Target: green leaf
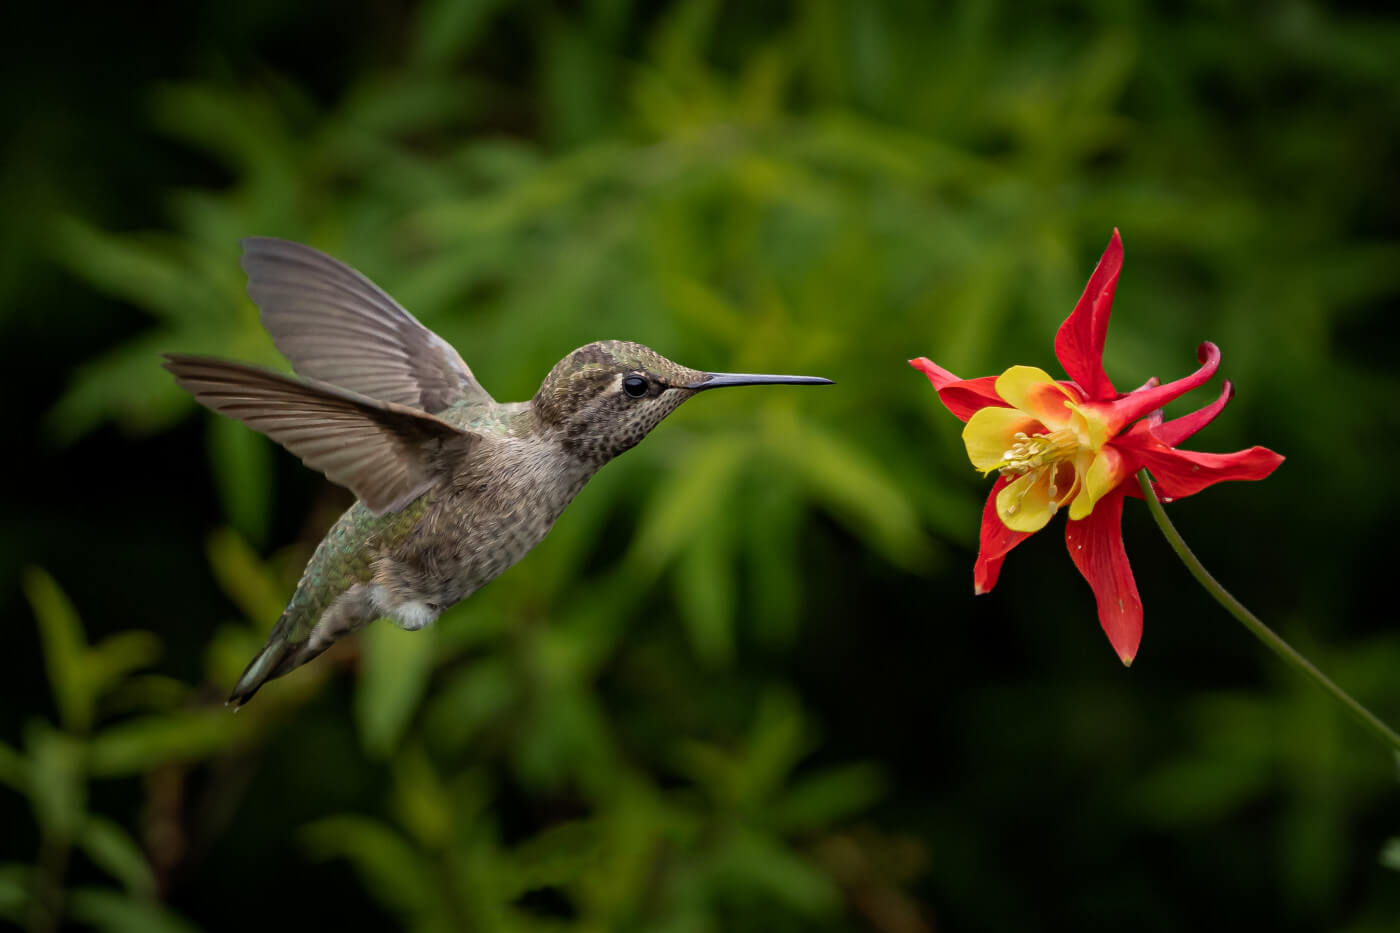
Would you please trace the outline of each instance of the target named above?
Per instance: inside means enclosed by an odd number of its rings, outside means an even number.
[[[74,918],[104,933],[198,933],[198,928],[182,917],[159,902],[139,898],[110,889],[88,887],[74,890],[68,896],[69,911]]]
[[[1198,696],[1179,712],[1183,721],[1199,723],[1203,746],[1195,756],[1181,755],[1144,775],[1133,789],[1130,798],[1141,807],[1142,818],[1148,822],[1174,826],[1219,822],[1260,794],[1275,781],[1276,753],[1271,727],[1272,705],[1247,693],[1220,693]]]
[[[162,86],[150,97],[153,119],[164,131],[201,147],[224,163],[239,171],[255,202],[282,206],[297,204],[299,180],[295,171],[298,153],[290,143],[286,126],[288,117],[261,95],[242,93],[209,84],[184,83]]]
[[[627,560],[642,569],[653,573],[671,562],[695,536],[696,529],[714,521],[717,504],[725,501],[736,481],[748,449],[741,439],[720,433],[701,444],[659,485],[649,500]]]
[[[1400,837],[1395,837],[1388,840],[1382,848],[1379,858],[1380,864],[1395,871],[1400,871]]]
[[[676,274],[665,279],[667,305],[677,314],[686,317],[689,323],[701,332],[729,343],[741,343],[749,332],[750,324],[745,316],[713,290],[691,276]]]
[[[31,769],[29,783],[31,803],[37,820],[43,829],[61,841],[71,840],[81,826],[86,805],[86,789],[83,771],[84,748],[82,742],[71,736],[53,729],[48,724],[37,720],[30,723],[25,733]]]
[[[23,794],[28,792],[28,765],[23,756],[17,750],[0,741],[0,782]]]
[[[42,569],[31,567],[24,572],[24,590],[38,621],[47,674],[58,710],[61,724],[70,731],[81,732],[90,727],[93,717],[93,692],[85,660],[87,645],[82,626],[75,609],[53,579]]]
[[[504,0],[430,0],[420,6],[412,37],[413,45],[412,58],[419,63],[434,68],[441,68],[471,49],[494,13],[504,5]]]
[[[409,746],[401,750],[395,755],[392,763],[394,779],[392,804],[399,823],[411,832],[417,842],[430,849],[439,849],[446,843],[454,829],[454,809],[453,801],[431,761],[421,748]]]
[[[765,810],[765,818],[769,824],[784,833],[816,831],[859,813],[877,802],[886,790],[886,782],[880,770],[873,765],[858,763],[827,770],[796,782]]]
[[[147,715],[124,721],[100,732],[91,741],[89,768],[94,777],[107,777],[143,773],[166,763],[197,760],[224,751],[243,739],[253,723],[249,717],[238,718],[231,710],[219,708],[178,710],[156,715]]]
[[[759,891],[790,907],[807,914],[830,914],[838,908],[840,899],[833,883],[825,874],[795,855],[778,841],[753,832],[741,831],[719,853],[720,862],[727,885]]]
[[[421,914],[429,909],[434,897],[429,880],[433,876],[430,864],[404,837],[385,824],[367,817],[344,815],[320,819],[302,828],[301,837],[310,857],[319,860],[343,858],[349,861],[377,901],[409,917]]]
[[[425,693],[435,660],[436,630],[431,627],[416,631],[406,631],[386,623],[369,627],[360,634],[363,662],[355,694],[356,719],[366,751],[374,757],[383,758],[393,752]]]
[[[120,684],[131,671],[151,663],[160,653],[160,641],[154,634],[142,631],[123,632],[108,637],[91,649],[87,648],[80,621],[73,607],[52,579],[41,570],[31,569],[26,579],[26,589],[39,619],[49,676],[64,725],[71,731],[81,733],[91,727],[97,698]]]
[[[764,695],[759,704],[750,733],[740,773],[739,799],[753,805],[767,806],[772,795],[781,785],[805,751],[806,725],[802,710],[795,696],[786,689],[775,689]]]
[[[600,129],[616,119],[606,85],[610,60],[608,53],[586,27],[580,27],[567,18],[556,16],[545,20],[541,34],[541,60],[540,101],[551,141],[564,146],[572,146],[598,138]]]
[[[105,233],[75,219],[63,218],[54,223],[52,243],[59,258],[72,271],[103,292],[128,301],[174,323],[197,321],[199,313],[217,299],[217,295],[203,282],[191,275],[187,256],[180,255],[178,239],[161,242]]]
[[[680,739],[672,750],[673,767],[706,792],[708,796],[726,807],[733,806],[738,780],[739,764],[727,750],[712,744],[692,739]]]
[[[134,896],[148,898],[154,896],[156,889],[156,879],[144,852],[120,825],[101,816],[90,815],[77,838],[78,845],[96,865],[124,884],[128,892]]]
[[[751,493],[736,506],[745,509],[746,518],[742,525],[741,560],[748,572],[744,594],[744,606],[755,636],[767,644],[783,649],[790,648],[798,633],[799,614],[803,606],[806,577],[793,546],[800,536],[799,526],[806,517],[797,491],[790,485],[776,486],[756,494]]]
[[[274,465],[274,447],[268,439],[231,418],[208,418],[208,457],[224,511],[231,525],[247,539],[257,543],[264,543],[272,513],[270,500]]]
[[[45,430],[57,444],[70,444],[107,420],[114,420],[130,433],[145,434],[167,427],[195,407],[194,399],[176,385],[170,375],[158,365],[160,352],[170,349],[171,336],[162,331],[154,331],[133,339],[78,367],[64,395],[45,415]],[[202,348],[194,341],[180,349],[197,352]]]
[[[106,695],[103,704],[104,713],[112,715],[143,711],[160,711],[180,706],[188,699],[192,689],[189,685],[173,677],[157,674],[142,674],[126,678]]]
[[[262,561],[238,533],[230,529],[221,529],[210,534],[207,543],[208,560],[223,590],[247,617],[264,628],[270,628],[280,616],[286,603],[286,595],[272,570]]]
[[[102,696],[125,679],[130,672],[153,663],[159,657],[161,650],[160,640],[152,633],[144,631],[127,631],[107,637],[92,648],[85,657],[91,688],[95,696]]]
[[[33,876],[33,868],[28,865],[13,863],[2,863],[0,867],[0,916],[9,919],[19,925],[24,919],[29,907],[31,880]]]
[[[898,566],[915,571],[925,568],[933,557],[932,548],[917,519],[917,510],[902,488],[877,464],[846,440],[839,438],[810,420],[801,420],[795,416],[775,420],[773,435],[779,451],[794,474],[803,477],[816,498],[824,504],[856,534]]]
[[[421,160],[407,160],[403,151],[392,147],[389,137],[436,128],[468,118],[474,109],[474,101],[479,98],[478,87],[459,78],[437,75],[394,74],[367,79],[356,89],[339,114],[338,126],[346,135],[335,140],[345,152],[365,156],[379,155],[379,171],[392,174],[398,162],[406,176],[401,183],[415,185],[429,180],[434,168]],[[415,198],[433,189],[416,189]]]
[[[435,741],[435,747],[456,748],[466,747],[490,722],[505,713],[517,699],[517,681],[508,663],[499,657],[487,657],[474,662],[454,675],[441,687],[435,691],[425,712],[425,722],[428,733]]]
[[[521,731],[514,750],[517,773],[522,781],[532,788],[559,789],[575,781],[599,790],[614,778],[618,765],[599,697],[575,683],[557,683],[538,693],[528,728]]]
[[[239,237],[246,235],[249,227],[248,210],[244,204],[228,199],[223,191],[216,190],[185,189],[171,193],[169,200],[169,210],[177,228],[187,233],[193,250],[190,256],[191,267],[228,299],[227,311],[233,311],[235,306],[251,306],[251,301],[245,296],[243,272],[236,262]]]
[[[709,669],[724,669],[731,664],[734,652],[734,620],[737,598],[731,554],[724,521],[717,516],[697,529],[676,568],[676,590],[677,604],[687,628],[693,648],[700,663]]]
[[[590,821],[573,821],[554,826],[530,838],[509,853],[507,877],[503,883],[506,897],[513,898],[527,891],[568,884],[596,864],[603,840],[599,825]]]

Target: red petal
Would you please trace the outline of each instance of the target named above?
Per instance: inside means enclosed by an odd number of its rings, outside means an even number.
[[[956,417],[965,422],[978,410],[990,406],[1009,407],[996,393],[994,387],[997,376],[990,376],[963,380],[924,357],[908,360],[909,364],[925,374],[938,392],[940,400]]]
[[[1112,401],[1094,402],[1086,406],[1101,412],[1107,424],[1110,438],[1122,430],[1125,426],[1208,381],[1218,369],[1220,361],[1220,351],[1214,343],[1206,342],[1198,347],[1198,360],[1201,364],[1197,371],[1188,376],[1163,385],[1141,388]]]
[[[926,357],[907,360],[910,366],[925,373],[935,388],[939,390],[948,385],[962,380],[955,375],[939,366]]]
[[[1127,394],[1131,394],[1141,392],[1154,388],[1160,385],[1160,379],[1154,375],[1148,379],[1143,385]],[[1161,421],[1160,410],[1152,413],[1157,416],[1158,424]]]
[[[1056,355],[1068,376],[1094,400],[1112,399],[1117,393],[1102,367],[1102,357],[1116,284],[1121,271],[1123,255],[1121,238],[1116,227],[1110,241],[1075,308],[1057,332],[1055,343]]]
[[[1156,439],[1170,447],[1175,447],[1206,426],[1217,417],[1234,395],[1232,382],[1225,381],[1220,396],[1213,402],[1196,411],[1168,422],[1161,422],[1159,414],[1158,422],[1152,426],[1152,432]]]
[[[996,506],[997,495],[1008,483],[1007,478],[998,476],[984,507],[981,529],[979,554],[974,567],[974,579],[975,593],[979,595],[989,592],[996,584],[1005,554],[1034,533],[1013,531],[1002,522],[997,513]]]
[[[1122,493],[1117,489],[1095,505],[1093,511],[1085,519],[1067,522],[1066,541],[1071,558],[1091,587],[1097,600],[1099,620],[1114,649],[1125,665],[1131,664],[1138,650],[1142,628],[1142,606],[1124,547],[1121,533]]]
[[[1219,454],[1180,450],[1163,445],[1140,448],[1138,454],[1143,465],[1147,467],[1156,481],[1156,490],[1161,498],[1169,501],[1191,495],[1207,487],[1223,481],[1253,481],[1266,479],[1285,459],[1271,450],[1258,446],[1227,454]]]

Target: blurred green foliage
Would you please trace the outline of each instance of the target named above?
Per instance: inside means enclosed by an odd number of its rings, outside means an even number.
[[[1055,369],[1050,342],[1115,225],[1128,247],[1105,364],[1122,386],[1189,371],[1198,341],[1217,341],[1240,395],[1199,443],[1220,451],[1261,442],[1290,458],[1269,483],[1212,490],[1173,512],[1186,535],[1230,587],[1392,724],[1400,719],[1400,646],[1381,541],[1400,512],[1385,471],[1400,435],[1393,310],[1400,291],[1400,23],[1391,11],[1333,10],[1314,4],[923,4],[834,0],[756,5],[710,1],[431,2],[205,12],[193,62],[136,84],[140,124],[107,132],[146,148],[113,150],[106,178],[130,177],[151,153],[177,153],[139,232],[81,179],[104,168],[33,156],[38,121],[21,122],[2,190],[33,211],[16,253],[63,269],[101,339],[31,296],[19,259],[0,264],[11,341],[10,372],[55,371],[31,425],[44,450],[6,527],[6,568],[42,564],[86,599],[87,628],[51,576],[29,569],[22,585],[39,633],[20,668],[42,657],[49,698],[21,691],[0,737],[0,780],[26,803],[0,851],[0,915],[34,929],[174,930],[374,923],[417,930],[671,930],[1237,928],[1391,930],[1400,912],[1394,763],[1309,685],[1295,682],[1203,600],[1139,516],[1126,527],[1148,614],[1143,655],[1124,673],[1096,628],[1091,597],[1053,540],[1018,550],[994,595],[972,600],[969,574],[984,486],[963,460],[957,425],[904,360],[924,354],[969,377],[1024,362]],[[600,473],[529,559],[422,633],[375,626],[228,714],[217,703],[279,614],[315,541],[345,501],[252,431],[199,412],[156,363],[168,349],[282,365],[243,291],[237,240],[256,233],[306,241],[358,267],[457,347],[497,399],[526,399],[562,354],[594,338],[633,338],[700,369],[826,374],[835,390],[715,393],[679,410],[650,439]]]
[[[37,930],[56,929],[64,910],[100,930],[191,930],[156,899],[158,881],[145,852],[124,827],[90,808],[89,781],[142,775],[163,766],[197,760],[235,748],[247,731],[231,725],[212,707],[189,704],[190,688],[161,675],[134,673],[156,660],[161,644],[150,631],[124,631],[89,646],[77,612],[50,576],[33,569],[25,577],[25,590],[39,626],[46,670],[59,716],[56,724],[34,719],[26,725],[22,752],[0,742],[0,782],[27,798],[40,835],[37,862],[31,872],[21,864],[0,864],[0,914]],[[75,850],[122,887],[63,888],[63,878]]]

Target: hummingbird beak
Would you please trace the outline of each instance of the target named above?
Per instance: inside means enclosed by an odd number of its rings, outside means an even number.
[[[700,380],[683,387],[693,391],[701,391],[719,387],[736,386],[780,384],[803,385],[823,385],[834,384],[832,380],[820,377],[784,375],[729,373],[708,373]]]

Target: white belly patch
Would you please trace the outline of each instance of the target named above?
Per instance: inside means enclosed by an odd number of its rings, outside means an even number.
[[[400,628],[411,631],[419,630],[433,623],[439,615],[439,611],[423,602],[415,600],[407,601],[392,605],[387,604],[385,589],[377,584],[371,587],[371,597],[376,609]]]

